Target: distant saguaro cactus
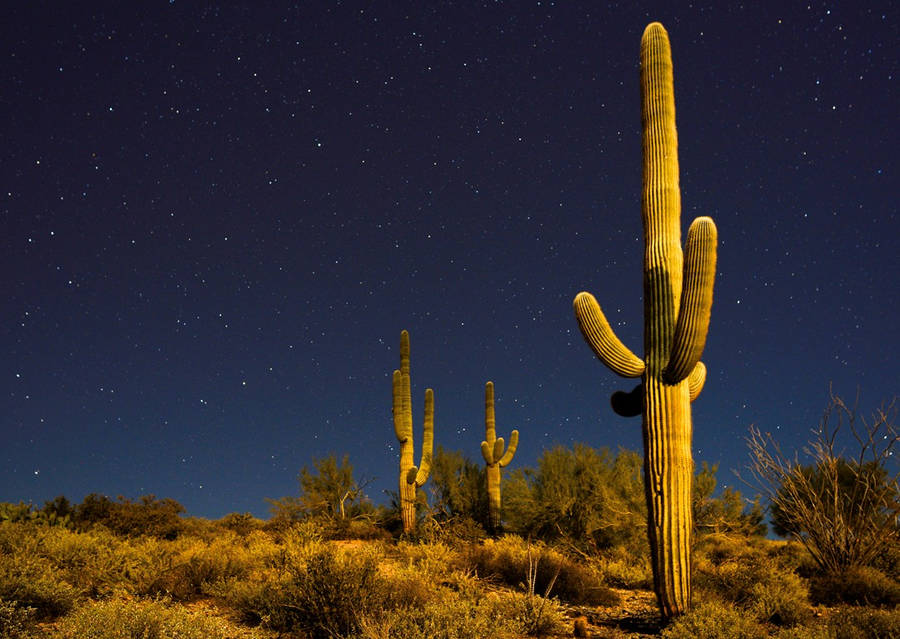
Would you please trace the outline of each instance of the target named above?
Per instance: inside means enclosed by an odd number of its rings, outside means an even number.
[[[416,499],[416,490],[424,484],[428,477],[431,465],[433,449],[433,428],[434,398],[432,389],[428,388],[425,392],[424,425],[420,463],[418,467],[414,465],[414,453],[413,424],[411,408],[409,333],[404,329],[401,333],[401,368],[393,372],[392,382],[393,416],[395,434],[401,446],[399,482],[399,493],[403,531],[407,534],[415,529],[416,519],[415,513]]]
[[[592,294],[581,291],[574,300],[574,311],[585,339],[602,362],[622,377],[641,377],[642,381],[631,393],[617,392],[612,397],[612,408],[622,416],[643,415],[645,491],[648,508],[648,529],[656,594],[663,617],[669,618],[687,610],[690,600],[690,549],[692,529],[691,488],[693,465],[691,450],[692,429],[690,404],[699,394],[706,379],[706,368],[700,360],[708,330],[715,272],[717,232],[712,219],[698,216],[689,228],[684,254],[680,244],[680,197],[672,63],[668,34],[660,23],[648,24],[642,36],[640,57],[643,155],[642,215],[644,231],[644,360],[636,356],[617,338]]]
[[[504,453],[504,439],[496,437],[495,423],[494,390],[493,382],[488,381],[485,386],[485,418],[486,440],[481,442],[481,451],[486,464],[486,470],[487,488],[489,500],[489,515],[491,528],[495,531],[499,530],[501,523],[501,492],[500,485],[501,473],[500,469],[508,465],[512,460],[517,449],[519,432],[515,429],[511,433],[508,447]]]

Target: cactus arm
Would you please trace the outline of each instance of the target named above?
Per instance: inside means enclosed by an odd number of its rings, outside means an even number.
[[[717,230],[711,218],[699,216],[690,226],[684,252],[683,281],[678,317],[669,360],[662,374],[664,381],[670,384],[676,384],[688,377],[700,359],[704,348],[710,320],[716,259]]]
[[[481,446],[481,451],[486,464],[490,465],[494,463],[493,458],[493,450],[490,444],[486,441],[482,441]]]
[[[505,445],[504,438],[500,437],[495,440],[493,448],[492,457],[495,463],[502,457]]]
[[[625,346],[615,334],[593,295],[587,292],[581,292],[575,298],[573,305],[578,323],[585,340],[600,360],[613,371],[621,376],[628,378],[640,377],[643,373],[645,367],[644,362]]]
[[[697,398],[704,387],[707,375],[707,370],[702,361],[698,361],[688,378],[689,396],[691,403]]]
[[[409,439],[411,435],[411,428],[405,417],[403,409],[402,386],[402,373],[398,370],[393,371],[392,386],[392,391],[393,406],[392,410],[395,433],[398,440],[401,444],[406,443]]]
[[[519,434],[517,430],[513,430],[510,435],[510,439],[508,447],[505,454],[498,460],[499,465],[503,467],[507,466],[512,460],[515,454],[518,444],[518,440]]]
[[[421,487],[427,479],[430,472],[433,453],[433,431],[434,399],[433,390],[429,388],[425,393],[425,403],[424,426],[422,444],[422,449],[420,463],[414,476],[410,473],[413,476],[416,486]]]

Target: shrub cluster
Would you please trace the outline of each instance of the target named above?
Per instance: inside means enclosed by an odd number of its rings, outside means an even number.
[[[703,539],[695,554],[695,574],[694,583],[701,599],[716,599],[748,612],[759,622],[790,626],[804,622],[811,614],[806,584],[793,570],[782,564],[779,555],[779,548],[763,540],[753,541],[747,539],[715,535]]]
[[[541,594],[552,594],[567,602],[586,605],[616,605],[620,600],[617,594],[607,587],[598,573],[540,542],[529,543],[514,535],[507,535],[498,540],[486,540],[483,544],[471,547],[466,554],[467,565],[481,576],[496,579],[510,586],[519,587]]]

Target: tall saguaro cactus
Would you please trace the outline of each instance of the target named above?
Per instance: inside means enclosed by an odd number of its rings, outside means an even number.
[[[617,338],[594,297],[588,292],[579,293],[574,300],[574,310],[585,339],[602,362],[622,377],[641,378],[641,382],[631,393],[617,392],[612,397],[613,410],[623,416],[641,415],[644,446],[645,493],[648,507],[648,528],[656,593],[662,615],[668,618],[686,611],[690,600],[690,547],[692,530],[691,489],[693,466],[691,451],[692,428],[690,403],[701,393],[707,370],[700,360],[708,330],[715,272],[717,231],[712,219],[699,216],[689,227],[683,254],[680,242],[680,200],[672,61],[668,34],[661,24],[654,22],[647,26],[642,37],[640,57],[643,157],[642,216],[644,231],[644,360],[636,356]]]
[[[494,382],[488,381],[485,387],[485,419],[486,439],[481,444],[481,451],[486,464],[486,471],[490,524],[493,531],[499,531],[501,523],[501,491],[500,486],[501,468],[505,467],[512,461],[518,445],[518,430],[513,430],[510,435],[509,444],[504,454],[505,439],[496,437],[494,399]]]
[[[433,425],[434,403],[433,389],[428,388],[425,392],[424,424],[421,456],[419,466],[414,465],[414,445],[411,403],[409,333],[403,329],[400,344],[401,368],[393,372],[392,382],[393,416],[395,433],[401,447],[400,458],[399,493],[403,531],[407,534],[415,529],[416,519],[415,513],[416,499],[416,490],[424,484],[430,472],[433,449]]]

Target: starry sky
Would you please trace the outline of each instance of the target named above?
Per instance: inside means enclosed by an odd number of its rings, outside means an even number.
[[[642,354],[641,158],[638,56],[641,31],[653,19],[666,25],[673,46],[684,229],[697,214],[714,217],[721,241],[711,327],[703,359],[710,373],[694,408],[694,458],[720,464],[720,484],[738,484],[731,471],[747,464],[747,427],[771,431],[788,452],[803,444],[826,404],[829,384],[867,413],[898,392],[897,121],[898,17],[890,2],[825,3],[381,2],[147,2],[9,2],[0,31],[0,289],[3,301],[0,325],[0,501],[44,502],[62,493],[77,502],[87,494],[173,497],[193,515],[216,518],[233,511],[268,516],[267,498],[298,493],[297,472],[315,457],[347,453],[376,503],[396,487],[398,449],[391,422],[391,372],[399,366],[399,331],[411,333],[413,404],[417,447],[425,387],[435,388],[435,442],[481,462],[484,382],[496,383],[498,435],[517,427],[522,437],[513,466],[534,465],[542,450],[556,444],[640,448],[640,418],[619,418],[609,407],[610,393],[634,386],[602,366],[581,338],[570,304],[577,291],[592,291],[627,346]]]

